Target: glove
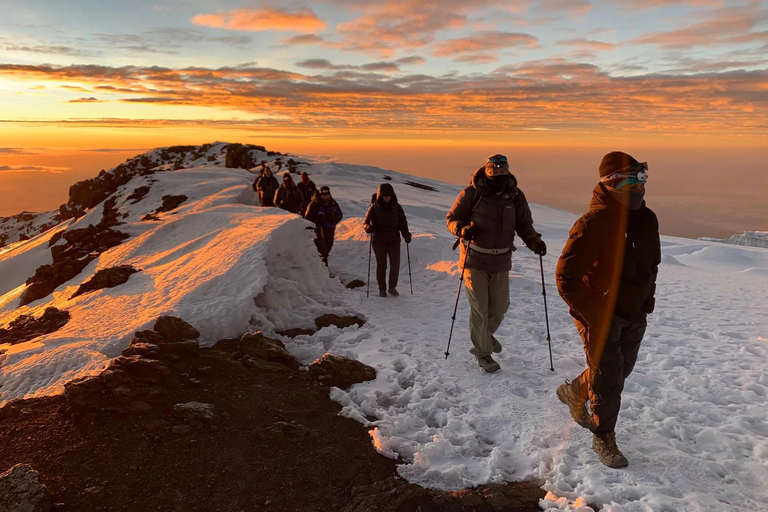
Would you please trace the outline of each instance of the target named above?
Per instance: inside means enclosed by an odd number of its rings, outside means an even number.
[[[403,235],[403,236],[405,243],[408,244],[411,242],[412,238],[412,234],[411,233],[407,233]]]
[[[473,224],[461,227],[460,233],[460,237],[467,241],[474,240],[477,234],[477,227]]]
[[[375,232],[376,231],[374,226],[369,224],[368,224],[364,226],[364,228],[365,232],[371,234]]]
[[[534,243],[532,248],[531,249],[534,253],[541,256],[545,256],[547,251],[547,248],[545,242],[539,237]]]

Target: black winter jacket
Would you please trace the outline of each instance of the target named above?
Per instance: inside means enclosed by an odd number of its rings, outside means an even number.
[[[613,313],[630,321],[643,313],[648,314],[654,310],[657,272],[661,258],[658,219],[654,213],[643,203],[640,209],[633,211],[622,205],[610,195],[602,184],[598,184],[595,188],[588,212],[578,219],[572,228],[556,270],[557,285],[560,294],[570,308],[572,316],[588,324],[601,323],[610,319]]]
[[[381,184],[379,188],[376,201],[370,205],[364,221],[365,230],[372,234],[372,242],[387,243],[400,243],[400,234],[409,242],[411,237],[404,211],[398,201],[392,185],[388,184]],[[391,196],[389,203],[385,203],[382,198],[385,194]]]

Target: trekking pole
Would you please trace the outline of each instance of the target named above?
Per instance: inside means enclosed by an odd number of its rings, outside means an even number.
[[[370,273],[371,261],[372,239],[371,234],[369,234],[369,249],[368,268],[367,289],[366,296],[369,297],[370,281]]]
[[[539,254],[540,258],[541,273],[542,283],[542,293],[544,298],[545,316],[547,331],[547,339],[549,348],[550,362],[550,370],[554,371],[550,331],[548,317],[548,313],[546,297],[546,293],[544,277],[543,264],[543,256]]]
[[[469,241],[467,241],[465,245],[465,257],[462,266],[460,278],[459,285],[457,292],[456,300],[453,314],[451,327],[449,335],[448,344],[445,354],[445,358],[447,359],[449,355],[449,351],[456,315],[460,294],[461,288],[463,283],[467,257],[468,257],[469,245]]]
[[[411,267],[409,249],[409,243],[406,244],[409,275],[410,287],[411,293],[413,296],[413,289],[411,271]]]

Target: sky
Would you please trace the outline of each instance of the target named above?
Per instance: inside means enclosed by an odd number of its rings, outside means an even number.
[[[544,188],[553,175],[559,183],[578,172],[587,195],[601,154],[618,149],[639,151],[651,167],[673,174],[695,164],[693,188],[718,182],[722,194],[723,161],[734,180],[726,188],[727,195],[768,191],[763,161],[768,161],[768,3],[748,0],[441,0],[330,0],[302,1],[193,0],[117,1],[0,0],[0,192],[13,197],[0,211],[0,215],[15,213],[9,208],[39,209],[66,198],[65,186],[148,148],[173,144],[196,144],[220,140],[261,144],[280,151],[323,155],[440,178],[443,173],[459,184],[490,153],[520,154],[518,172],[526,175],[531,159],[546,169],[530,176],[532,188]],[[768,229],[768,213],[750,202],[758,217],[722,229]],[[575,209],[571,188],[557,187],[551,205]],[[44,190],[29,183],[52,183]]]

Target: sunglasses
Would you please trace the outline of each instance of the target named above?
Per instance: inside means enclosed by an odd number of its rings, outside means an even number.
[[[320,194],[323,195],[330,195],[330,192],[328,191],[321,191]]]
[[[498,165],[502,165],[507,163],[507,157],[502,155],[495,155],[488,158],[488,163],[491,163],[498,166]]]
[[[624,185],[634,183],[646,183],[649,177],[647,161],[622,168],[607,176],[601,178],[600,182],[605,182],[615,180],[628,180]]]

